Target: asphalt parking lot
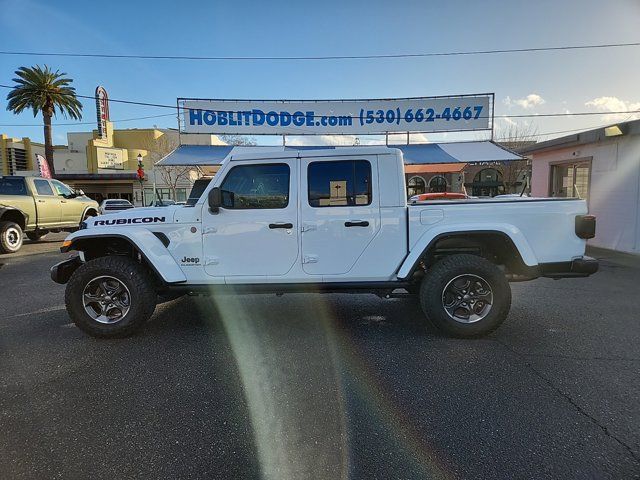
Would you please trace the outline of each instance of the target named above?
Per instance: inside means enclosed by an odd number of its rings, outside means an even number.
[[[104,341],[87,337],[71,323],[63,307],[64,287],[49,281],[48,267],[66,257],[56,251],[62,236],[53,236],[46,242],[25,245],[19,254],[0,256],[0,477],[5,478],[402,478],[640,478],[640,369],[639,258],[600,251],[601,271],[591,279],[540,280],[512,285],[515,300],[508,321],[487,339],[455,341],[423,328],[416,299],[383,300],[371,295],[226,295],[211,299],[186,297],[160,306],[143,332],[129,339]]]

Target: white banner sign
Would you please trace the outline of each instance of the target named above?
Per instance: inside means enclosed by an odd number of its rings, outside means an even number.
[[[493,94],[450,97],[427,97],[403,99],[358,100],[276,101],[182,99],[178,99],[178,105],[182,108],[183,120],[180,130],[185,133],[228,134],[243,134],[254,135],[263,134],[284,135],[345,134],[379,134],[395,132],[439,132],[484,130],[492,128],[493,106]]]
[[[124,169],[123,159],[123,155],[121,150],[110,149],[106,148],[97,148],[97,163],[98,169],[120,170]]]

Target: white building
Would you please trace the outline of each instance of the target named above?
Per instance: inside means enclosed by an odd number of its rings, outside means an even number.
[[[532,158],[532,196],[579,197],[588,200],[589,211],[597,217],[596,237],[589,241],[590,245],[631,253],[640,253],[640,120],[635,120],[542,142],[523,149],[522,153]]]

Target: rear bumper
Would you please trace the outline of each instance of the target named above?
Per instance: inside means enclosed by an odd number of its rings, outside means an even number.
[[[599,262],[593,258],[584,256],[582,257],[576,258],[568,262],[560,262],[540,264],[541,276],[552,278],[563,278],[586,277],[597,272],[599,268]]]
[[[73,273],[82,263],[78,256],[74,256],[51,267],[50,272],[51,278],[54,282],[62,284],[66,284]]]

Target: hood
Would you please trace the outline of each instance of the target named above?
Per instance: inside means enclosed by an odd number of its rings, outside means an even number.
[[[97,216],[89,219],[85,220],[85,228],[115,226],[128,226],[135,225],[140,226],[163,223],[172,223],[174,215],[176,210],[176,206],[168,206],[164,207],[142,207],[124,210]]]

